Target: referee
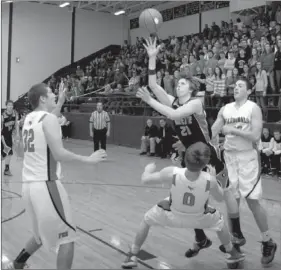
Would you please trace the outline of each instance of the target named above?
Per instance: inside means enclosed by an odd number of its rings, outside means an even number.
[[[106,138],[110,136],[110,120],[109,116],[107,112],[103,110],[103,105],[101,102],[97,103],[97,110],[95,111],[91,114],[89,127],[90,131],[90,136],[93,137],[94,147],[94,151],[95,151],[99,150],[100,146],[100,144],[102,149],[106,150]]]

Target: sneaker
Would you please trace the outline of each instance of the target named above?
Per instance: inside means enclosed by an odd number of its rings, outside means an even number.
[[[154,157],[155,155],[155,153],[150,153],[149,155],[150,157]]]
[[[140,155],[146,155],[148,153],[144,152],[141,152]]]
[[[125,269],[132,269],[130,268],[136,267],[138,266],[137,259],[136,255],[131,253],[132,252],[129,252],[125,260],[122,264],[122,268]]]
[[[193,249],[189,249],[187,252],[186,250],[185,257],[189,258],[194,257],[198,254],[201,249],[204,249],[210,247],[212,245],[212,241],[210,239],[206,238],[206,239],[200,242],[195,241]]]
[[[4,175],[8,176],[12,176],[12,174],[10,170],[9,169],[4,171]]]
[[[270,240],[266,242],[262,242],[262,254],[261,263],[264,265],[266,265],[272,262],[274,258],[277,248],[277,244],[273,242],[273,241],[271,238]]]
[[[226,253],[227,254],[226,261],[228,264],[237,263],[245,260],[245,255],[241,253],[233,246],[232,250],[231,251]]]
[[[14,262],[10,262],[2,269],[27,269],[29,268],[27,264],[25,263],[18,263]]]
[[[241,252],[240,247],[246,244],[246,240],[244,236],[241,234],[233,233],[232,238],[232,242],[235,248],[240,252]],[[226,253],[226,251],[224,245],[220,245],[219,248],[221,252]]]

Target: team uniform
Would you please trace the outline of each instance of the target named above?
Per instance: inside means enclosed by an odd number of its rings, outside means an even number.
[[[23,189],[22,187],[23,198],[26,204],[26,211],[29,213],[32,220],[33,234],[37,242],[42,244],[47,248],[57,251],[60,245],[75,241],[76,237],[76,226],[73,224],[71,208],[68,196],[60,180],[62,177],[61,167],[60,163],[55,161],[48,146],[43,129],[43,119],[49,114],[44,111],[34,111],[26,116],[23,127],[22,133],[24,149],[23,170],[22,169]]]
[[[252,199],[260,199],[262,196],[261,173],[260,155],[256,144],[254,144],[250,141],[239,136],[231,135],[226,135],[224,145],[224,153],[223,153],[229,176],[230,186],[237,198],[241,197]],[[223,112],[223,117],[225,121],[225,125],[246,131],[250,131],[251,127],[252,111],[254,106],[258,106],[253,102],[248,100],[244,105],[237,109],[234,102],[225,105]]]
[[[227,178],[227,173],[225,167],[222,161],[218,157],[217,151],[214,146],[210,144],[211,138],[211,130],[206,118],[206,114],[202,103],[202,114],[192,114],[191,116],[182,118],[182,119],[174,121],[175,130],[178,137],[181,142],[182,142],[186,149],[193,144],[197,142],[202,142],[210,146],[211,153],[210,164],[216,168],[217,178]],[[172,106],[175,110],[181,106],[188,104],[192,99],[191,99],[184,104],[180,105],[177,97],[173,102]],[[182,167],[185,167],[184,158],[182,160]]]
[[[2,158],[4,158],[8,155],[13,155],[13,149],[12,151],[13,145],[13,139],[12,137],[16,122],[17,116],[15,111],[12,112],[12,114],[8,114],[7,111],[4,111],[3,115],[2,113],[3,128],[1,134],[4,138],[6,145],[12,149],[7,153],[4,152],[4,146],[1,138],[1,154]]]
[[[210,229],[216,231],[221,231],[224,224],[223,218],[220,212],[208,205],[208,201],[209,197],[211,176],[209,173],[202,171],[196,181],[190,181],[185,177],[186,168],[179,168],[175,167],[173,175],[173,184],[170,191],[170,197],[165,200],[169,206],[169,208],[165,208],[165,204],[163,202],[150,209],[145,215],[144,219],[147,224],[151,226],[158,226],[180,228],[189,228]]]

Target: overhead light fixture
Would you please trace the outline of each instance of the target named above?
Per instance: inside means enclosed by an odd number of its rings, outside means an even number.
[[[125,10],[120,10],[118,11],[117,11],[113,14],[117,16],[125,13]]]
[[[71,4],[68,2],[66,2],[58,6],[62,8],[67,6]]]
[[[6,0],[8,1],[5,1],[5,3],[12,3],[14,1],[10,0]]]

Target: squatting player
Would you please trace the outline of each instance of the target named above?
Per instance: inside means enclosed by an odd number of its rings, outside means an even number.
[[[142,182],[148,184],[167,183],[171,186],[170,195],[166,200],[170,205],[170,210],[165,209],[159,204],[154,206],[146,213],[138,231],[129,253],[121,267],[126,268],[137,267],[137,255],[141,247],[146,239],[151,226],[157,226],[179,228],[183,229],[190,228],[194,228],[211,229],[217,232],[218,237],[228,253],[227,264],[237,263],[244,260],[244,256],[232,245],[230,233],[221,213],[208,205],[209,196],[211,195],[218,201],[223,201],[223,190],[217,182],[214,169],[210,168],[213,173],[201,171],[209,162],[211,154],[211,150],[209,146],[201,142],[199,142],[190,146],[185,153],[185,160],[186,168],[171,167],[167,167],[158,172],[155,171],[155,164],[151,164],[147,165],[142,176]]]
[[[137,96],[161,114],[166,116],[174,121],[177,134],[180,140],[187,149],[192,144],[200,141],[208,144],[211,150],[211,155],[210,164],[215,167],[217,174],[217,179],[226,184],[227,180],[227,172],[223,163],[218,158],[215,148],[210,143],[210,132],[202,102],[199,98],[195,98],[196,90],[192,83],[189,79],[183,77],[178,81],[176,98],[167,94],[163,88],[157,84],[156,77],[156,56],[161,46],[156,47],[156,38],[153,42],[150,38],[145,46],[149,57],[149,85],[155,95],[161,103],[152,98],[149,92],[145,88],[139,89]],[[244,245],[246,241],[241,231],[239,216],[239,210],[233,194],[228,189],[224,194],[228,212],[232,226],[233,238],[233,242],[239,245]],[[198,254],[200,249],[209,247],[212,243],[201,229],[195,229],[196,236],[195,240],[194,249],[189,249],[186,254],[187,257],[192,257]]]

